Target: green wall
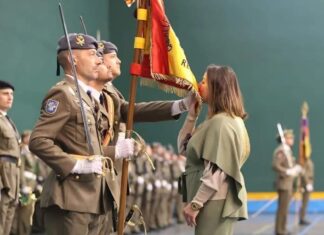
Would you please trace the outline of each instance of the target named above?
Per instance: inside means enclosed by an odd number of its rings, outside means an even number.
[[[246,176],[246,180],[249,191],[272,191],[274,175],[271,168],[272,154],[275,147],[276,123],[280,122],[286,127],[293,128],[296,133],[296,142],[298,142],[299,130],[300,106],[305,99],[309,102],[310,114],[311,139],[313,147],[313,158],[316,169],[316,190],[324,190],[324,185],[321,180],[324,176],[324,172],[320,170],[324,165],[323,143],[324,139],[323,125],[324,115],[323,101],[324,97],[324,1],[316,0],[309,1],[301,0],[249,0],[241,1],[235,0],[175,1],[165,0],[167,14],[175,31],[181,42],[194,73],[199,80],[207,65],[211,63],[231,65],[237,73],[245,100],[246,108],[249,114],[247,125],[251,140],[252,148],[251,156],[243,170]],[[111,30],[111,38],[120,47],[120,56],[123,61],[123,76],[116,82],[127,95],[129,85],[128,66],[133,54],[132,48],[135,26],[135,21],[132,15],[133,9],[126,8],[122,1],[115,1],[110,7],[110,15],[112,19]],[[166,143],[170,142],[174,144],[183,119],[177,122],[168,122],[161,124],[137,124],[136,129],[150,141],[157,140]],[[165,94],[157,90],[148,88],[138,88],[138,100],[170,99],[175,96]],[[297,157],[297,144],[294,149]]]
[[[248,191],[272,191],[273,174],[271,168],[272,152],[275,147],[276,123],[281,122],[284,126],[295,129],[298,138],[301,101],[308,100],[310,108],[311,139],[313,146],[313,157],[316,167],[316,190],[324,190],[324,185],[320,179],[324,177],[324,172],[320,170],[324,164],[323,147],[324,135],[323,131],[324,109],[322,105],[324,96],[324,0],[283,0],[211,0],[197,1],[193,0],[179,1],[165,0],[166,10],[173,27],[182,44],[193,71],[199,81],[207,65],[211,63],[231,65],[237,73],[245,99],[246,108],[250,116],[247,123],[252,145],[252,153],[244,169]],[[16,87],[14,108],[9,112],[20,130],[32,127],[37,119],[41,101],[47,90],[60,79],[55,76],[56,64],[56,41],[63,33],[58,10],[58,2],[51,0],[0,0],[0,50],[1,54],[0,79],[10,80]],[[130,78],[128,74],[130,62],[133,56],[132,48],[136,22],[133,16],[134,8],[127,8],[122,0],[117,1],[97,0],[66,0],[62,1],[69,32],[82,30],[79,21],[79,14],[84,17],[89,33],[94,35],[99,28],[102,38],[111,40],[117,44],[123,64],[122,69],[123,75],[114,82],[128,98]],[[184,116],[178,121],[172,121],[156,124],[136,124],[135,128],[148,142],[157,141],[175,144],[178,131],[182,124]],[[137,101],[176,99],[176,96],[154,89],[138,86]],[[205,109],[200,120],[204,120]]]
[[[56,77],[56,48],[58,38],[64,34],[59,12],[58,1],[50,0],[30,0],[26,1],[16,0],[0,0],[0,51],[1,55],[0,72],[0,79],[11,81],[16,87],[14,105],[10,112],[10,114],[16,123],[19,130],[29,129],[32,128],[39,115],[41,102],[48,89],[59,81],[61,77]],[[103,37],[107,37],[109,26],[108,13],[109,9],[107,0],[98,0],[94,1],[84,0],[61,0],[63,6],[68,32],[83,32],[78,16],[82,15],[86,24],[88,33],[94,35],[99,28]]]

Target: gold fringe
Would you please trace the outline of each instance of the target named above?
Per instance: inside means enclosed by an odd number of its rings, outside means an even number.
[[[159,77],[159,79],[155,80],[146,78],[142,78],[140,82],[141,85],[159,89],[165,91],[165,92],[174,94],[180,97],[183,97],[187,95],[188,91],[188,90],[175,87],[159,82],[159,80],[167,80],[168,79],[164,77],[165,78],[161,79],[162,77],[163,76],[155,76],[155,78]],[[180,85],[180,81],[179,83],[177,82],[181,80],[182,85],[186,85],[190,88],[188,89],[194,92],[194,93],[198,93],[193,89],[192,85],[186,82],[183,82],[184,81],[181,79],[176,79],[178,80],[176,83]]]

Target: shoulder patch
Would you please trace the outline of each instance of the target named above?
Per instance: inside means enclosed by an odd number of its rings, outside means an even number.
[[[59,101],[51,99],[47,100],[45,107],[45,112],[49,114],[54,114],[57,110],[59,103]]]

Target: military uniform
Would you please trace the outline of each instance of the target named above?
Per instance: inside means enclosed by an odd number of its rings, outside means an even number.
[[[36,200],[35,194],[32,193],[36,190],[37,182],[37,178],[36,171],[37,161],[36,157],[30,152],[27,144],[21,144],[21,161],[20,174],[21,178],[20,183],[20,189],[21,194],[20,198],[20,202],[16,210],[15,217],[11,231],[12,235],[16,234],[17,235],[29,235],[31,232],[32,221],[32,217],[34,212],[34,208]]]
[[[80,111],[80,105],[76,95],[76,88],[72,80],[66,77],[65,81],[59,83],[50,90],[43,102],[41,115],[33,131],[30,142],[30,149],[53,169],[45,182],[43,192],[41,198],[41,207],[46,208],[45,217],[45,225],[50,232],[56,230],[57,234],[88,234],[89,228],[95,233],[99,215],[104,213],[111,208],[111,203],[105,195],[110,193],[117,203],[119,199],[119,188],[113,181],[96,174],[70,174],[71,171],[75,164],[75,159],[71,156],[74,154],[88,156],[92,154],[97,155],[105,155],[106,150],[101,147],[101,137],[97,128],[97,117],[94,110],[92,101],[86,93],[81,88],[80,91],[89,127],[89,133],[92,139],[93,153],[89,153],[83,127],[83,123]],[[64,215],[78,218],[82,214],[82,221],[68,225],[68,231],[61,233],[57,227],[51,227],[64,222],[59,219]],[[68,210],[71,215],[66,215]],[[105,185],[109,184],[109,190]],[[57,222],[49,224],[50,221]]]
[[[307,208],[311,192],[313,191],[314,179],[314,165],[311,159],[307,158],[306,160],[305,158],[304,169],[304,173],[301,177],[302,197],[302,204],[299,215],[300,216],[299,220],[300,219],[299,223],[302,224],[306,224],[310,223],[306,220],[305,216],[306,217]]]
[[[275,183],[275,187],[277,191],[278,195],[278,206],[276,216],[276,220],[275,231],[277,235],[285,234],[287,233],[286,228],[287,219],[290,200],[292,195],[294,178],[293,176],[287,175],[286,171],[295,165],[295,160],[290,149],[289,148],[288,155],[285,153],[283,145],[276,148],[273,155],[273,159],[272,166],[274,170],[277,174]]]
[[[38,233],[43,232],[45,231],[44,224],[44,211],[41,209],[40,204],[40,200],[39,198],[41,194],[43,188],[43,184],[45,180],[49,174],[51,170],[50,169],[41,159],[37,158],[36,166],[37,184],[35,192],[35,195],[37,199],[35,205],[33,217],[32,232]]]
[[[16,206],[18,202],[19,192],[19,164],[20,152],[19,143],[20,139],[19,134],[15,125],[11,119],[6,115],[5,111],[0,111],[0,191],[0,234],[5,235],[9,235],[15,212]],[[0,89],[10,88],[10,89],[14,90],[13,86],[6,82],[0,80]]]

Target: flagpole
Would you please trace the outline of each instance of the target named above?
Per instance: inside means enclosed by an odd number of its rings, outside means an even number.
[[[137,30],[134,45],[133,65],[135,64],[139,65],[141,63],[142,55],[144,47],[146,29],[145,26],[145,21],[148,19],[144,19],[142,16],[139,16],[139,9],[144,12],[146,9],[146,4],[147,0],[138,0],[137,17]],[[117,235],[123,235],[124,233],[125,218],[127,190],[128,172],[128,160],[123,158],[122,173],[121,183],[120,200],[120,205],[118,217],[118,222]],[[126,128],[126,138],[131,138],[131,132],[133,129],[133,124],[134,108],[136,95],[137,81],[138,75],[132,75],[131,83],[130,88],[129,101],[128,114]]]
[[[301,119],[300,128],[299,149],[298,164],[302,167],[304,167],[305,163],[306,154],[305,137],[305,129],[304,125],[306,125],[304,122],[307,117],[309,108],[307,102],[303,102],[301,109],[302,116]],[[302,199],[301,178],[301,174],[297,176],[296,188],[296,192],[295,217],[295,224],[298,225],[299,221],[299,212],[302,202],[301,203]]]

